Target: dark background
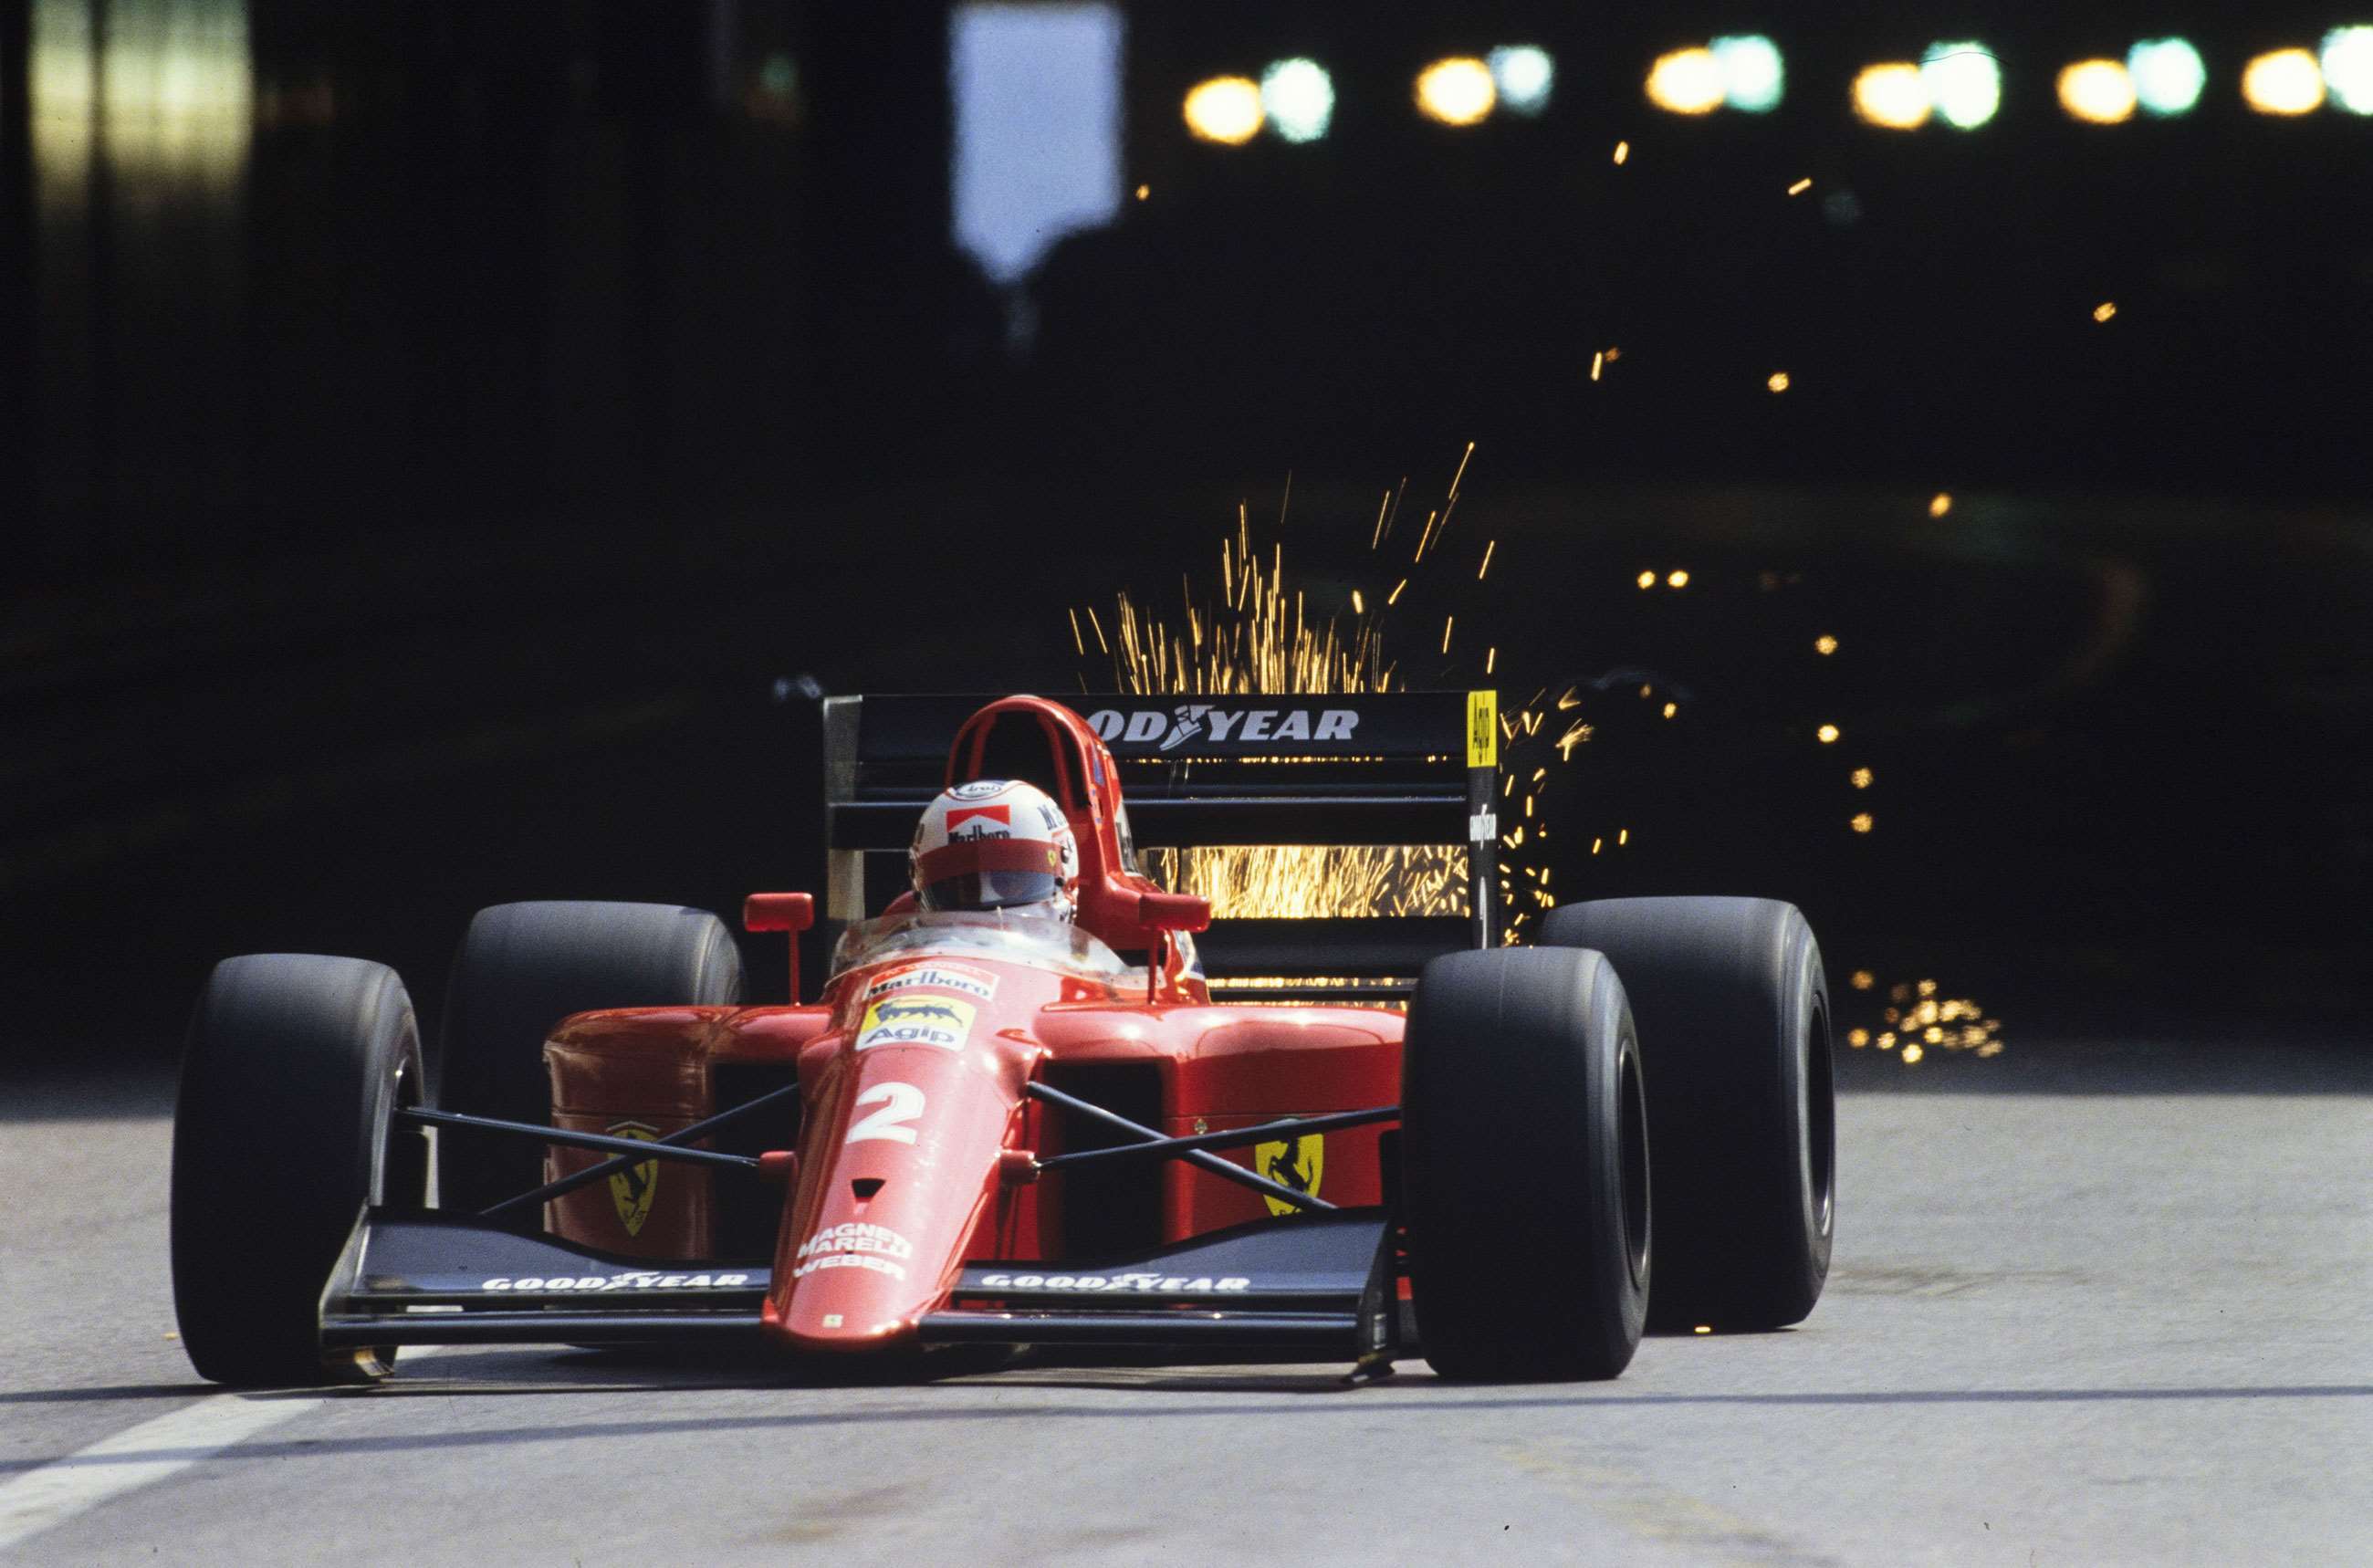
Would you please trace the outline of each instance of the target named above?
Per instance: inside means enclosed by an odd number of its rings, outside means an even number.
[[[395,961],[428,1009],[470,910],[515,896],[648,896],[732,908],[750,888],[817,884],[807,688],[997,690],[1109,685],[1109,661],[1074,649],[1068,607],[1204,594],[1240,503],[1320,614],[1379,600],[1406,568],[1368,551],[1379,498],[1406,484],[1402,531],[1436,506],[1472,441],[1453,532],[1382,627],[1411,685],[1496,685],[1510,700],[1581,683],[1594,732],[1544,796],[1558,892],[1757,891],[1805,905],[1832,965],[1980,995],[2018,1030],[2205,1019],[2246,1036],[2355,1020],[2373,945],[2367,429],[2373,429],[2373,118],[2250,115],[2235,92],[2242,58],[2361,18],[2293,6],[1819,7],[1204,5],[1126,6],[1124,183],[1148,192],[1001,290],[950,239],[949,8],[937,5],[0,0],[7,603],[0,634],[0,1006],[9,1054],[170,1046],[208,963],[243,949],[330,949]],[[1871,130],[1846,108],[1854,69],[1965,35],[2002,54],[2004,112],[1979,132]],[[1177,106],[1193,81],[1297,53],[1327,62],[1340,99],[1326,141],[1218,148],[1187,136]],[[2209,89],[2184,120],[2078,126],[2051,99],[2060,64],[2184,30],[2209,58]],[[1684,120],[1647,107],[1639,82],[1659,52],[1749,28],[1771,31],[1790,67],[1780,111]],[[1409,110],[1409,79],[1431,58],[1532,41],[1559,63],[1549,112],[1452,131]]]

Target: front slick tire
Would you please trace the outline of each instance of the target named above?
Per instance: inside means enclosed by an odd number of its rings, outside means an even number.
[[[1659,1271],[1651,1327],[1662,1332],[1708,1326],[1725,1330],[1770,1330],[1805,1319],[1819,1298],[1830,1263],[1835,1224],[1835,1141],[1828,995],[1818,946],[1804,916],[1789,903],[1740,897],[1675,896],[1609,899],[1568,906],[1549,915],[1540,941],[1603,952],[1623,975],[1659,1091],[1650,1111]]]
[[[328,1279],[366,1204],[425,1205],[427,1164],[425,1134],[392,1119],[396,1107],[421,1104],[423,1075],[414,1009],[395,972],[373,962],[309,954],[258,954],[223,960],[202,991],[188,1037],[175,1119],[170,1219],[173,1291],[183,1346],[200,1375],[220,1384],[278,1387],[368,1381],[392,1369],[393,1348],[325,1353],[320,1341],[320,1302]]]
[[[1616,1377],[1633,1357],[1645,1319],[1650,1277],[1648,1133],[1640,1057],[1622,983],[1597,953],[1528,949],[1450,954],[1427,965],[1412,1001],[1406,1035],[1403,1094],[1403,1199],[1419,1331],[1426,1361],[1444,1377],[1492,1381],[1571,1381]]]

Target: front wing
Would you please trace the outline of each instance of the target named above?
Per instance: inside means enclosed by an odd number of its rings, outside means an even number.
[[[1140,1347],[1182,1352],[1181,1359],[1222,1359],[1237,1351],[1290,1349],[1385,1362],[1406,1342],[1395,1229],[1385,1209],[1334,1210],[1234,1227],[1142,1256],[1076,1263],[988,1262],[964,1265],[942,1305],[916,1325],[919,1343]],[[435,1213],[372,1209],[364,1212],[322,1293],[321,1332],[324,1348],[426,1344],[632,1344],[757,1338],[771,1270],[764,1264],[670,1262],[660,1266]]]

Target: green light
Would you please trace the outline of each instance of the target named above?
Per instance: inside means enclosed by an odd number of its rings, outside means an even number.
[[[1714,38],[1709,47],[1720,73],[1724,102],[1733,109],[1754,113],[1767,112],[1778,105],[1784,93],[1784,67],[1781,53],[1771,40],[1759,34]]]
[[[1971,130],[1989,123],[2000,109],[2001,75],[1998,60],[1983,43],[1969,41],[1934,42],[1923,54],[1920,75],[1937,117],[1957,129]]]
[[[2373,27],[2353,26],[2334,29],[2322,40],[2320,62],[2331,100],[2344,110],[2360,115],[2373,115]]]
[[[1487,57],[1487,64],[1494,79],[1502,103],[1512,111],[1526,116],[1537,115],[1546,108],[1553,83],[1554,63],[1549,53],[1535,45],[1494,47]]]
[[[1329,74],[1315,61],[1298,57],[1272,63],[1263,74],[1259,89],[1260,105],[1272,130],[1282,139],[1292,143],[1309,143],[1326,136],[1337,99]]]
[[[2193,110],[2204,87],[2207,74],[2200,53],[2188,41],[2180,38],[2139,41],[2129,53],[2126,64],[2140,108],[2154,117],[2173,117]]]

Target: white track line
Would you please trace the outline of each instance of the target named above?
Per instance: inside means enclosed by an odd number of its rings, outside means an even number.
[[[193,1404],[133,1426],[0,1485],[0,1555],[32,1537],[89,1512],[125,1493],[164,1480],[280,1424],[332,1402],[321,1397],[252,1396],[218,1392]],[[404,1352],[406,1365],[447,1347],[416,1347]]]
[[[136,1489],[159,1481],[282,1422],[317,1409],[327,1401],[317,1398],[263,1398],[219,1394],[122,1431],[48,1465],[0,1484],[0,1553]]]

